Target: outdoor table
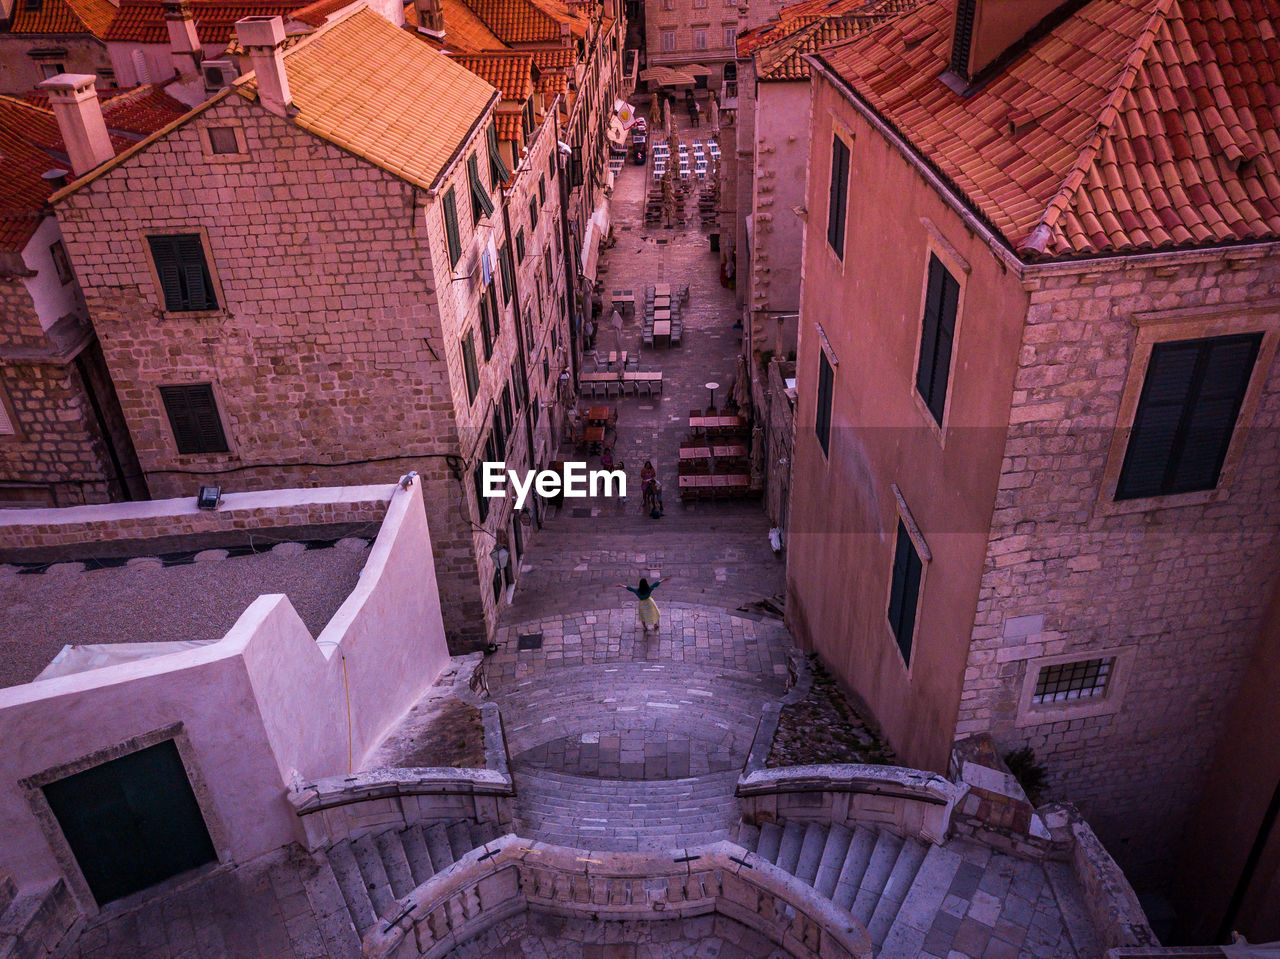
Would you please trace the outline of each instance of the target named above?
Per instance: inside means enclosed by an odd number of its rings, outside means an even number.
[[[726,446],[713,446],[711,452],[714,457],[719,458],[736,458],[746,456],[746,448],[742,445],[728,445]]]
[[[592,373],[584,373],[580,375],[583,382],[611,382],[619,380],[617,372],[594,372]]]
[[[671,297],[668,295],[655,295],[654,300],[654,308],[666,308],[670,306],[671,302]]]
[[[626,350],[620,352],[611,350],[608,356],[608,361],[611,366],[620,363],[625,366],[628,354]]]
[[[634,309],[635,299],[634,290],[628,289],[623,290],[619,289],[611,290],[611,300],[616,305],[621,303],[630,304]]]
[[[671,318],[671,311],[667,308],[656,308],[654,312],[654,321],[669,321]]]
[[[709,393],[709,401],[708,405],[710,409],[715,409],[715,392],[719,387],[719,382],[707,382],[705,385]]]
[[[665,296],[670,297],[672,292],[670,284],[658,284],[654,286],[655,293],[655,297],[660,296]]]
[[[669,347],[670,343],[671,325],[669,319],[655,319],[653,327],[653,337],[655,346]]]
[[[682,447],[679,452],[679,458],[682,460],[694,460],[708,458],[711,454],[710,448],[705,447]]]
[[[725,429],[746,428],[746,422],[741,416],[696,416],[689,419],[690,428],[717,429]]]
[[[585,431],[585,439],[590,443],[603,443],[605,436],[605,428],[602,426],[590,426]]]
[[[610,419],[611,413],[611,408],[607,406],[592,406],[587,409],[586,419],[592,423],[605,423]]]

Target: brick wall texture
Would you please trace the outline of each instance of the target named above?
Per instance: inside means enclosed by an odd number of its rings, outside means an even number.
[[[1159,878],[1191,808],[1254,643],[1276,565],[1280,499],[1276,494],[1276,466],[1280,456],[1280,364],[1255,370],[1264,387],[1254,416],[1237,438],[1242,454],[1236,470],[1224,478],[1217,501],[1196,505],[1172,496],[1157,508],[1113,514],[1100,492],[1138,334],[1132,316],[1143,311],[1242,305],[1212,321],[1196,314],[1162,326],[1157,338],[1177,340],[1247,329],[1276,329],[1280,258],[1231,261],[1218,257],[1185,264],[1065,275],[1029,281],[1030,301],[1014,386],[1013,407],[958,718],[957,735],[987,730],[1005,747],[1028,742],[1047,766],[1052,794],[1075,802],[1137,883]],[[1136,647],[1123,695],[1112,713],[1036,724],[1018,721],[1019,695],[1036,658],[1060,655],[1103,656],[1117,647]],[[1272,309],[1246,315],[1244,308],[1269,302]]]

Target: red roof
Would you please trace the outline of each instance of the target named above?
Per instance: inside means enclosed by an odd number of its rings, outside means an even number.
[[[248,16],[287,16],[298,10],[314,9],[317,5],[267,0],[232,0],[226,3],[213,0],[191,0],[191,7],[199,38],[203,44],[227,44],[233,35],[235,21]],[[129,41],[137,43],[160,44],[169,42],[161,0],[122,0],[118,13],[105,38],[110,41]]]
[[[561,24],[568,26],[573,33],[584,34],[590,22],[578,13],[570,11],[567,6],[554,0],[465,0],[466,4],[503,43],[531,43],[561,40]]]
[[[1022,256],[1035,259],[1275,239],[1280,232],[1280,0],[1091,0],[965,98],[955,93],[938,79],[948,66],[956,0],[933,0],[890,24],[821,55],[868,106],[902,134]]]
[[[500,91],[504,100],[524,102],[534,93],[533,62],[529,55],[516,52],[505,53],[451,54],[453,59]]]
[[[44,34],[63,35],[86,34],[101,38],[109,27],[116,13],[116,7],[108,0],[42,0],[39,10],[27,10],[25,0],[17,0],[14,6],[10,31],[15,34]]]
[[[5,174],[0,180],[0,249],[20,253],[48,212],[44,206],[55,187],[41,175],[52,169],[70,169],[65,148],[53,113],[34,96],[27,98],[0,96],[0,153],[3,157]],[[105,91],[100,97],[105,122],[118,152],[180,117],[188,109],[154,85],[121,92]]]

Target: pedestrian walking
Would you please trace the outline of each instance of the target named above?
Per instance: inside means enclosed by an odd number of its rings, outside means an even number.
[[[596,332],[596,327],[591,318],[587,318],[584,325],[584,338],[588,349],[594,349]]]
[[[623,588],[636,595],[639,600],[639,616],[646,634],[650,627],[657,631],[660,624],[660,613],[650,594],[665,580],[659,579],[650,584],[647,579],[642,577],[637,588],[628,586],[621,583],[616,584],[619,588]]]

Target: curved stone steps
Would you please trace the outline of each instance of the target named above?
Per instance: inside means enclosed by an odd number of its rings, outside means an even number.
[[[620,781],[574,776],[545,769],[514,771],[516,787],[516,832],[528,838],[590,850],[627,851],[666,851],[729,838],[740,814],[734,791],[738,772],[719,773],[693,778],[653,781]]]

